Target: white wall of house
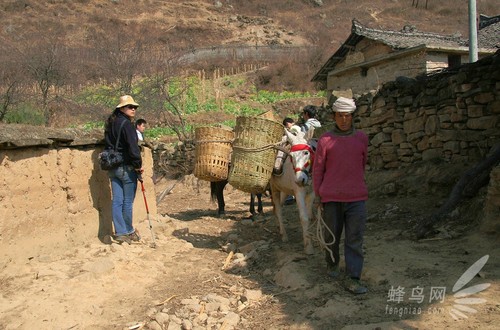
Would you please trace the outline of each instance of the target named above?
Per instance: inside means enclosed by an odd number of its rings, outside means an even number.
[[[389,81],[393,81],[399,76],[414,77],[426,70],[426,60],[424,51],[400,58],[392,58],[370,67],[364,73],[361,67],[357,66],[352,69],[338,72],[334,71],[328,75],[327,82],[327,91],[342,91],[352,89],[353,94],[362,94],[372,90],[376,90],[382,87],[383,84]]]
[[[363,63],[364,62],[374,60],[378,58],[381,58],[392,52],[392,49],[388,46],[379,42],[373,41],[375,40],[364,39],[357,44],[355,48],[344,57],[336,66],[336,70]]]
[[[428,52],[426,56],[426,72],[430,72],[434,71],[448,68],[450,63],[449,62],[449,54],[444,53],[432,52]],[[469,62],[468,57],[467,55],[457,55],[460,56],[460,63],[462,64],[467,63]]]
[[[448,67],[448,56],[447,54],[431,52],[427,53],[426,60],[426,72],[431,72],[437,70],[444,69]]]

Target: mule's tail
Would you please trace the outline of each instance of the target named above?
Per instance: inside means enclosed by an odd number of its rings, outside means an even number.
[[[222,181],[210,182],[210,190],[211,200],[214,201],[218,201],[218,196],[223,196],[223,191],[225,187],[228,182],[229,181],[226,180]]]
[[[213,202],[217,200],[217,183],[215,182],[210,182],[210,193],[211,201]]]

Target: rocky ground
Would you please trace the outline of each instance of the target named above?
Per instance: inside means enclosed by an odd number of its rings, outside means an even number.
[[[326,275],[323,253],[316,244],[316,253],[310,256],[303,254],[302,235],[295,204],[284,207],[290,241],[281,243],[272,214],[271,198],[264,196],[264,213],[250,220],[248,209],[249,196],[228,186],[225,191],[227,216],[223,219],[216,217],[216,205],[210,201],[208,183],[188,176],[178,181],[162,180],[156,187],[157,193],[168,187],[174,187],[158,205],[159,213],[151,216],[152,232],[146,215],[135,222],[143,237],[141,242],[130,245],[102,244],[98,239],[78,248],[69,249],[62,247],[50,254],[35,256],[27,260],[3,263],[0,281],[0,329],[361,329],[496,329],[500,321],[499,248],[497,238],[480,234],[472,223],[441,227],[439,235],[415,242],[412,232],[413,222],[436,206],[436,198],[430,195],[392,198],[372,196],[368,205],[370,214],[367,227],[365,248],[366,260],[363,278],[369,289],[369,294],[355,296],[343,289],[342,280],[333,280]],[[469,294],[464,297],[456,296],[458,279]]]

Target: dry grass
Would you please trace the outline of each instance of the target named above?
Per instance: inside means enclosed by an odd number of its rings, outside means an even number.
[[[405,24],[415,25],[420,30],[451,34],[458,31],[467,36],[467,2],[461,1],[459,5],[455,0],[430,0],[428,9],[411,7],[411,0],[358,0],[323,1],[323,6],[317,6],[311,1],[282,1],[278,4],[271,4],[266,0],[244,1],[221,1],[222,6],[218,7],[211,1],[184,1],[116,0],[112,1],[96,0],[65,1],[61,0],[17,1],[10,0],[0,5],[3,28],[0,34],[2,38],[15,39],[21,35],[26,38],[36,30],[49,33],[57,30],[66,32],[65,39],[73,44],[85,43],[92,31],[127,30],[135,26],[147,27],[148,37],[163,46],[179,48],[196,48],[223,44],[229,39],[252,32],[258,35],[263,29],[291,31],[310,43],[328,48],[344,39],[350,31],[351,20],[355,18],[370,26],[399,30]],[[240,14],[252,18],[265,17],[271,19],[273,23],[266,26],[255,24],[230,24],[230,18]],[[484,0],[477,3],[477,12],[496,16],[496,0]],[[241,41],[251,45],[254,41]]]

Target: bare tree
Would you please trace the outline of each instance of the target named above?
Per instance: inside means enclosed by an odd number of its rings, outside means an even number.
[[[28,78],[32,79],[34,83],[37,87],[40,93],[41,97],[40,103],[44,114],[46,125],[50,125],[50,120],[53,114],[49,106],[49,102],[56,98],[58,88],[64,85],[68,75],[67,68],[67,58],[64,57],[65,53],[65,48],[56,36],[47,37],[40,35],[28,44],[26,44],[17,49],[21,59],[21,65],[26,70]]]
[[[4,64],[0,70],[0,121],[4,121],[6,116],[12,109],[20,100],[21,96],[22,84],[23,78],[18,65],[17,65],[11,61],[13,59],[5,59],[2,61]]]
[[[7,113],[11,108],[14,103],[16,91],[18,87],[18,85],[16,81],[12,81],[10,82],[6,82],[5,86],[2,86],[6,89],[1,92],[0,93],[0,121],[4,121],[5,116]]]
[[[182,103],[183,96],[187,90],[187,85],[175,91],[174,95],[169,89],[170,84],[174,75],[170,70],[169,72],[167,65],[167,69],[159,72],[148,79],[149,84],[143,91],[143,97],[147,100],[148,104],[151,109],[156,109],[156,118],[158,118],[161,124],[166,126],[174,131],[180,141],[192,140],[191,132],[187,129],[187,124],[182,111],[183,106]]]
[[[106,80],[117,85],[118,91],[122,94],[128,94],[132,93],[134,80],[141,72],[144,68],[144,61],[148,44],[146,40],[146,36],[130,31],[119,31],[117,28],[113,33],[99,34],[94,35],[94,43],[98,58],[98,65]]]

